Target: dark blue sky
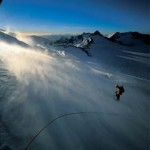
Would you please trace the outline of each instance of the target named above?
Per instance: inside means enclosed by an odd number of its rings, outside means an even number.
[[[118,31],[122,32],[131,31],[137,31],[145,33],[149,33],[150,19],[149,0],[4,0],[0,8],[0,28],[7,28],[11,30],[15,30],[24,32],[53,33],[73,33],[86,32],[90,31],[91,32],[97,30],[105,34],[114,32]]]

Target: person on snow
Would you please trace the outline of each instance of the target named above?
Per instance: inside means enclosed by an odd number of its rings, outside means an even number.
[[[116,89],[115,93],[117,100],[120,100],[120,94],[121,96],[124,91],[124,87],[122,86],[116,85]]]

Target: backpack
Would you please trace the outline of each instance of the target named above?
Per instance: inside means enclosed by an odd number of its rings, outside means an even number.
[[[123,86],[118,87],[120,88],[121,93],[124,93],[125,91]]]

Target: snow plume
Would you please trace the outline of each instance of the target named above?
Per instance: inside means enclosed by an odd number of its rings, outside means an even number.
[[[50,62],[47,60],[51,60],[50,56],[47,55],[41,52],[37,52],[33,50],[26,49],[15,45],[9,45],[4,43],[0,43],[1,47],[0,48],[0,56],[1,60],[9,71],[14,75],[16,76],[16,77],[19,81],[23,81],[25,84],[29,84],[26,82],[29,82],[29,78],[33,77],[36,75],[44,74],[44,70],[41,69],[44,69],[40,67],[43,65],[46,65],[46,62]]]
[[[34,43],[31,37],[26,35],[23,35],[19,33],[17,33],[15,37],[20,41],[22,41],[29,44],[30,45],[34,45]]]
[[[0,63],[1,71],[3,67],[3,73],[8,79],[4,78],[0,88],[8,87],[4,90],[7,90],[6,94],[0,93],[3,97],[3,100],[1,100],[1,116],[0,118],[7,126],[11,135],[15,137],[10,140],[7,140],[7,143],[16,143],[12,145],[16,150],[19,146],[23,146],[29,139],[25,139],[26,136],[31,136],[35,132],[51,118],[60,114],[77,111],[84,111],[84,107],[86,104],[88,108],[92,110],[92,104],[95,100],[99,98],[99,89],[97,89],[98,84],[91,75],[87,73],[82,63],[71,59],[67,59],[63,51],[62,55],[55,53],[20,47],[16,45],[11,45],[1,42],[0,45]],[[95,93],[91,92],[91,87],[94,88]],[[21,141],[17,142],[16,141],[18,137]],[[7,82],[12,83],[6,86]],[[79,99],[82,100],[79,106]],[[89,99],[89,104],[85,102]],[[90,79],[93,78],[93,81]],[[104,91],[106,90],[104,87]]]
[[[23,48],[16,45],[9,45],[4,43],[0,43],[0,60],[3,65],[3,69],[4,68],[8,71],[11,76],[14,76],[17,82],[21,87],[23,89],[18,89],[20,90],[24,90],[23,94],[28,96],[29,97],[24,97],[18,100],[23,100],[30,99],[34,98],[31,96],[38,94],[38,98],[43,97],[40,99],[45,99],[43,98],[50,99],[53,95],[55,98],[55,94],[61,96],[57,99],[62,99],[65,95],[69,95],[68,87],[69,88],[74,86],[71,84],[76,84],[74,80],[75,80],[75,75],[77,75],[77,69],[76,64],[74,64],[71,60],[66,61],[66,59],[63,59],[64,55],[63,56],[63,57],[57,53],[55,54],[50,54],[46,51],[42,51],[38,50],[30,49]],[[17,100],[16,96],[14,99]],[[78,88],[82,88],[80,87],[75,87]],[[64,97],[63,100],[65,99]]]

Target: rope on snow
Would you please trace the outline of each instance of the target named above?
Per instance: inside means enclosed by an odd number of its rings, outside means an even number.
[[[25,147],[24,150],[27,150],[29,147],[40,134],[42,132],[50,125],[57,120],[63,117],[67,116],[80,114],[91,113],[99,113],[97,112],[76,112],[74,113],[70,113],[59,116],[55,118],[49,122],[42,128],[41,128],[37,134],[33,137]]]

